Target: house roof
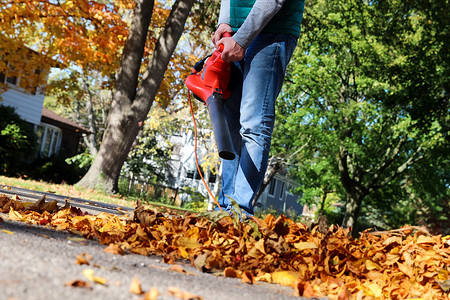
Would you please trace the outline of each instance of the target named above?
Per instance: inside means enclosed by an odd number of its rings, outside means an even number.
[[[52,124],[57,126],[60,127],[73,130],[80,133],[90,133],[90,131],[84,127],[79,125],[74,122],[59,115],[49,110],[50,109],[43,108],[42,110],[42,114],[41,121],[44,122]]]

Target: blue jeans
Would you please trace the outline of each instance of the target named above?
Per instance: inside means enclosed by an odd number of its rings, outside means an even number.
[[[222,188],[219,197],[219,203],[224,210],[231,211],[231,206],[229,197],[235,200],[247,214],[253,214],[252,201],[263,181],[268,161],[272,134],[275,118],[275,102],[282,86],[287,65],[296,46],[297,39],[291,35],[283,34],[259,34],[246,51],[244,59],[233,64],[230,85],[232,92],[231,96],[225,100],[225,111],[236,154],[235,160],[223,160]]]

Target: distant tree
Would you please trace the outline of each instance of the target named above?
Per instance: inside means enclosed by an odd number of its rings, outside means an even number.
[[[106,117],[108,113],[111,101],[111,90],[103,85],[101,74],[94,72],[90,72],[89,75],[82,74],[83,71],[70,69],[57,72],[52,72],[47,85],[48,95],[45,97],[44,106],[61,115],[85,127],[89,130],[90,134],[83,135],[83,145],[92,157],[96,156],[106,125]]]
[[[340,195],[345,199],[345,213],[342,225],[354,228],[365,202],[369,207],[383,194],[384,200],[378,204],[384,204],[385,211],[404,195],[400,182],[413,175],[417,179],[439,170],[429,165],[426,172],[419,171],[419,162],[424,161],[438,147],[448,150],[448,92],[449,76],[447,43],[448,31],[445,1],[415,1],[392,0],[383,2],[359,1],[333,2],[318,0],[309,3],[305,11],[302,36],[289,69],[284,96],[278,107],[278,123],[275,131],[273,144],[274,154],[293,152],[308,140],[310,145],[298,154],[302,156],[290,170],[297,178],[305,201],[314,201],[331,191]],[[439,202],[443,195],[435,195],[432,202]]]

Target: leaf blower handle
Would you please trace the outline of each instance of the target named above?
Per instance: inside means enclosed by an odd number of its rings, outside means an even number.
[[[222,37],[231,37],[231,33],[230,32],[227,32],[223,33]],[[219,47],[219,52],[223,52],[224,48],[224,44],[220,44]]]

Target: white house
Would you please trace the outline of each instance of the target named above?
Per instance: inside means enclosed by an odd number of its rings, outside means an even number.
[[[10,76],[0,71],[0,85],[5,85],[6,87],[1,94],[0,105],[9,106],[14,107],[17,114],[24,120],[33,125],[39,138],[39,155],[43,157],[49,157],[60,152],[61,148],[65,150],[65,155],[69,157],[76,154],[79,140],[83,133],[88,133],[89,131],[83,127],[48,110],[43,108],[44,98],[44,90],[45,86],[37,86],[33,89],[24,89],[21,84],[24,80],[26,73],[18,75]],[[34,75],[44,76],[47,78],[51,65],[46,65],[44,69],[36,70]],[[29,49],[27,50],[34,55],[29,55],[30,59],[39,59],[39,54]],[[4,62],[4,65],[9,65],[11,62]],[[0,60],[3,57],[0,51]]]

